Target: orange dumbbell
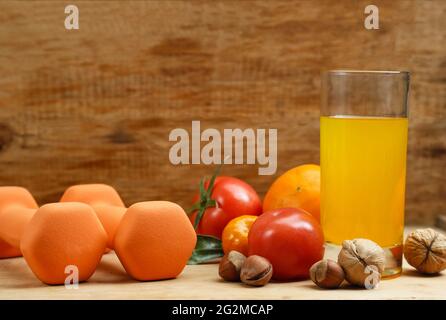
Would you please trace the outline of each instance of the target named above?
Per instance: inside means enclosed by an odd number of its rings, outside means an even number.
[[[64,284],[68,274],[66,273],[67,267],[76,267],[79,282],[86,281],[94,272],[106,247],[107,239],[106,233],[95,213],[91,207],[83,203],[78,202],[56,203],[48,204],[38,208],[37,204],[30,193],[26,189],[19,187],[0,187],[0,257],[4,258],[23,255],[28,265],[38,279],[47,284]]]
[[[177,204],[166,201],[151,201],[137,203],[126,209],[116,190],[110,186],[101,184],[75,185],[67,189],[60,201],[77,201],[84,202],[92,206],[108,233],[108,247],[114,249],[118,257],[129,275],[140,281],[174,278],[183,270],[196,244],[196,234],[184,210]]]
[[[83,185],[77,185],[69,187],[62,196],[59,202],[80,202],[88,204],[93,208],[102,224],[108,236],[107,247],[111,249],[113,248],[114,237],[123,216],[127,209],[117,191],[111,186],[103,184],[85,184]]]

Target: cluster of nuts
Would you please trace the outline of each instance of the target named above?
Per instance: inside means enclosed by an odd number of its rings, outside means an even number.
[[[310,276],[313,282],[321,288],[332,289],[340,287],[344,280],[348,281],[351,284],[362,287],[373,288],[378,284],[381,278],[381,274],[384,270],[386,261],[384,250],[378,245],[371,240],[363,239],[345,240],[338,257],[338,262],[331,260],[322,260],[314,264],[310,269]],[[404,256],[407,262],[421,273],[426,274],[433,274],[438,273],[446,269],[446,236],[429,228],[427,229],[418,229],[407,236],[404,246]]]
[[[260,256],[254,255],[248,257],[237,251],[233,250],[224,256],[220,262],[219,269],[219,274],[221,278],[227,281],[241,281],[247,285],[256,286],[265,286],[270,280],[273,273],[273,269],[271,263],[266,259]]]
[[[339,288],[345,280],[353,285],[370,289],[374,289],[381,279],[381,275],[385,268],[386,260],[385,252],[377,243],[367,239],[344,240],[337,262],[329,259],[318,261],[310,268],[310,279],[321,288],[330,289]],[[404,255],[408,263],[422,273],[429,274],[437,273],[446,269],[446,236],[431,229],[420,229],[409,234],[404,245]],[[219,276],[227,281],[239,281],[252,286],[265,286],[270,280],[274,271],[271,264],[267,259],[260,256],[254,255],[248,257],[237,251],[231,251],[222,258],[219,267]]]
[[[310,277],[315,284],[322,288],[331,289],[338,288],[346,279],[350,284],[371,289],[375,288],[381,278],[381,274],[384,270],[385,262],[384,250],[372,240],[365,239],[344,240],[338,258],[338,262],[331,260],[322,260],[314,264],[310,269]]]

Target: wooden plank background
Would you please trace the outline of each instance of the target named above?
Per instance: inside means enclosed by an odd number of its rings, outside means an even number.
[[[364,8],[370,1],[165,1],[74,1],[0,1],[0,185],[23,185],[31,190],[40,203],[57,201],[66,187],[76,183],[103,182],[116,186],[127,204],[148,199],[167,199],[188,206],[201,176],[212,172],[213,168],[202,165],[172,166],[168,160],[170,130],[179,127],[190,129],[192,120],[201,120],[202,127],[229,128],[278,128],[278,174],[298,164],[319,161],[319,115],[320,71],[339,68],[380,69],[403,69],[412,71],[412,81],[407,190],[407,221],[415,223],[430,223],[437,214],[446,213],[446,1],[373,1],[380,9],[380,30],[369,31],[363,28]],[[246,179],[263,195],[274,177],[257,175],[257,165],[224,166],[224,173]],[[75,3],[80,9],[80,31],[64,30],[64,6]]]

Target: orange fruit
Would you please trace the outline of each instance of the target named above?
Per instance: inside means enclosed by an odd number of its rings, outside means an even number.
[[[310,164],[305,165],[301,165],[289,170],[275,180],[269,189],[263,201],[263,212],[270,211],[268,210],[290,207],[303,209],[315,217],[320,222],[320,168],[318,165]]]
[[[222,244],[223,250],[225,254],[229,253],[231,250],[235,250],[247,256],[248,254],[248,234],[251,227],[254,222],[258,217],[253,215],[243,215],[238,217],[231,220],[226,226],[223,231],[222,236]]]

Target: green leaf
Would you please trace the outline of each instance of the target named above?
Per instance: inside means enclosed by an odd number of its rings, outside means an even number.
[[[224,255],[222,248],[221,240],[217,238],[212,236],[202,235],[197,235],[197,241],[196,246],[191,257],[188,262],[189,265],[192,265],[209,262]]]

